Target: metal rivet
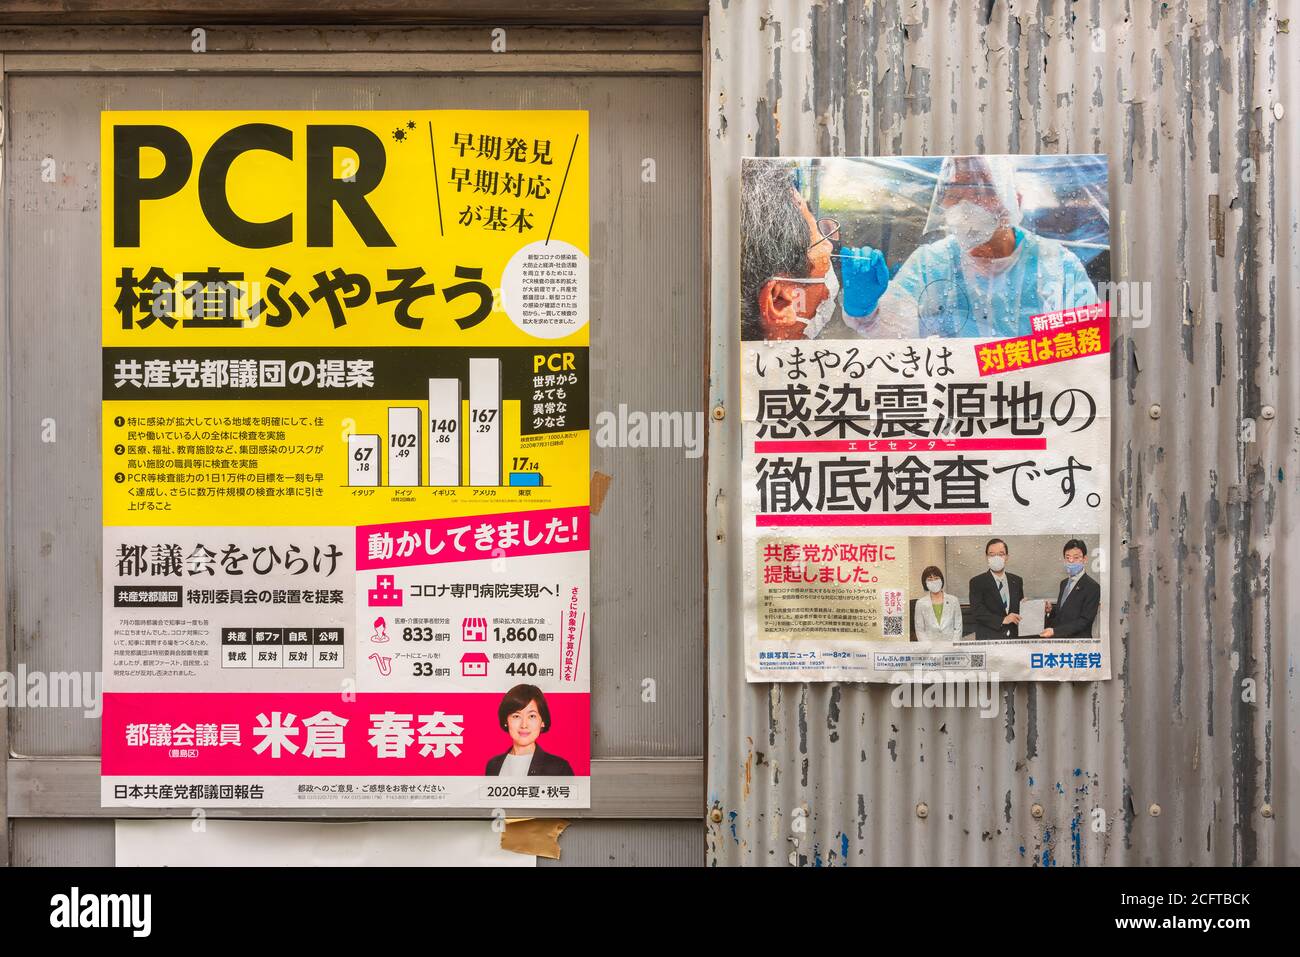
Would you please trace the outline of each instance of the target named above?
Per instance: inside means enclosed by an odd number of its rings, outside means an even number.
[[[1157,817],[1161,815],[1162,811],[1160,804],[1152,803],[1149,808],[1149,814],[1153,817]]]
[[[1264,804],[1261,808],[1261,815],[1265,818],[1270,820],[1273,816],[1273,810],[1271,804]]]
[[[714,808],[710,813],[710,820],[715,824],[720,824],[723,820],[723,814],[720,808]]]
[[[916,805],[915,811],[918,817],[923,819],[927,817],[929,812],[927,803],[921,802]]]
[[[1160,404],[1154,404],[1150,406],[1149,415],[1152,419],[1156,419],[1160,418],[1162,412]]]
[[[713,408],[712,413],[712,418],[716,421],[722,421],[725,417],[726,412],[724,406],[718,405]]]
[[[1262,408],[1261,413],[1262,418],[1266,420],[1271,420],[1275,418],[1276,412],[1274,407],[1270,405],[1267,405]]]
[[[1041,804],[1034,803],[1036,804],[1031,805],[1030,812],[1035,819],[1041,819],[1044,814],[1044,809]]]

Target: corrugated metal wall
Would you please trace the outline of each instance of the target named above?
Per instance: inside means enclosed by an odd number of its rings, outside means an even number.
[[[1295,597],[1296,494],[1300,477],[1297,383],[1286,363],[1297,356],[1297,188],[1300,22],[1272,3],[953,0],[712,1],[706,57],[711,230],[712,404],[737,404],[738,175],[741,156],[1101,152],[1111,156],[1112,278],[1151,284],[1150,325],[1120,324],[1113,352],[1113,496],[1110,625],[1119,674],[1106,683],[1003,685],[1001,717],[985,721],[973,710],[895,709],[887,686],[744,683],[739,506],[739,416],[731,412],[710,438],[709,861],[716,864],[1300,864],[1300,828],[1292,827],[1300,756],[1294,662],[1300,622]],[[1092,829],[1097,807],[1106,812],[1103,830]]]

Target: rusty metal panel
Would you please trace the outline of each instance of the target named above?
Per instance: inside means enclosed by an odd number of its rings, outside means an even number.
[[[490,15],[497,23],[545,23],[598,25],[621,24],[697,24],[707,5],[706,0],[549,0],[543,4],[524,0],[494,0],[485,15],[484,4],[468,4],[454,0],[408,0],[397,4],[384,0],[354,0],[350,4],[304,3],[299,0],[233,0],[159,3],[154,0],[0,0],[0,24],[45,24],[53,20],[63,24],[249,24],[416,24],[477,22]]]
[[[13,844],[11,865],[21,867],[110,867],[114,865],[115,823],[112,819],[91,819],[50,821],[38,819],[13,821]]]
[[[612,821],[584,820],[570,823],[559,840],[561,855],[559,860],[538,859],[538,867],[562,867],[619,866],[624,867],[688,866],[699,864],[700,826],[699,821]],[[12,864],[16,866],[109,867],[114,866],[115,846],[114,821],[110,819],[15,820]]]
[[[1272,2],[1000,0],[712,0],[706,56],[712,276],[710,403],[729,412],[711,431],[708,500],[709,598],[708,861],[715,864],[1148,865],[1300,863],[1300,829],[1288,826],[1300,778],[1294,666],[1300,623],[1294,596],[1300,575],[1283,557],[1294,550],[1300,455],[1296,377],[1282,374],[1298,348],[1297,188],[1300,27]],[[888,686],[745,684],[740,555],[738,371],[734,363],[739,280],[738,177],[741,156],[984,153],[1107,153],[1111,159],[1112,279],[1150,285],[1145,320],[1119,319],[1113,351],[1111,630],[1118,677],[1093,684],[1003,684],[1000,717],[986,721],[973,710],[896,708]]]
[[[538,867],[680,867],[699,866],[701,859],[700,848],[702,825],[698,819],[691,821],[670,821],[650,820],[613,822],[609,821],[585,820],[572,823],[560,837],[561,856],[559,860],[538,859]]]

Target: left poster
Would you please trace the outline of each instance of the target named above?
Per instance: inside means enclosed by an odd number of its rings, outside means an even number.
[[[106,806],[302,806],[588,807],[590,788],[589,658],[588,117],[584,111],[104,112],[101,118],[102,273],[103,667],[102,803]]]

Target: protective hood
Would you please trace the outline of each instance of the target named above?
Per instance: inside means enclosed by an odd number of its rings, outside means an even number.
[[[957,156],[945,158],[937,180],[925,228],[926,233],[941,231],[956,236],[965,248],[971,248],[982,235],[985,242],[995,229],[1004,226],[1017,226],[1021,221],[1021,211],[1016,189],[1013,158],[1004,156]]]

